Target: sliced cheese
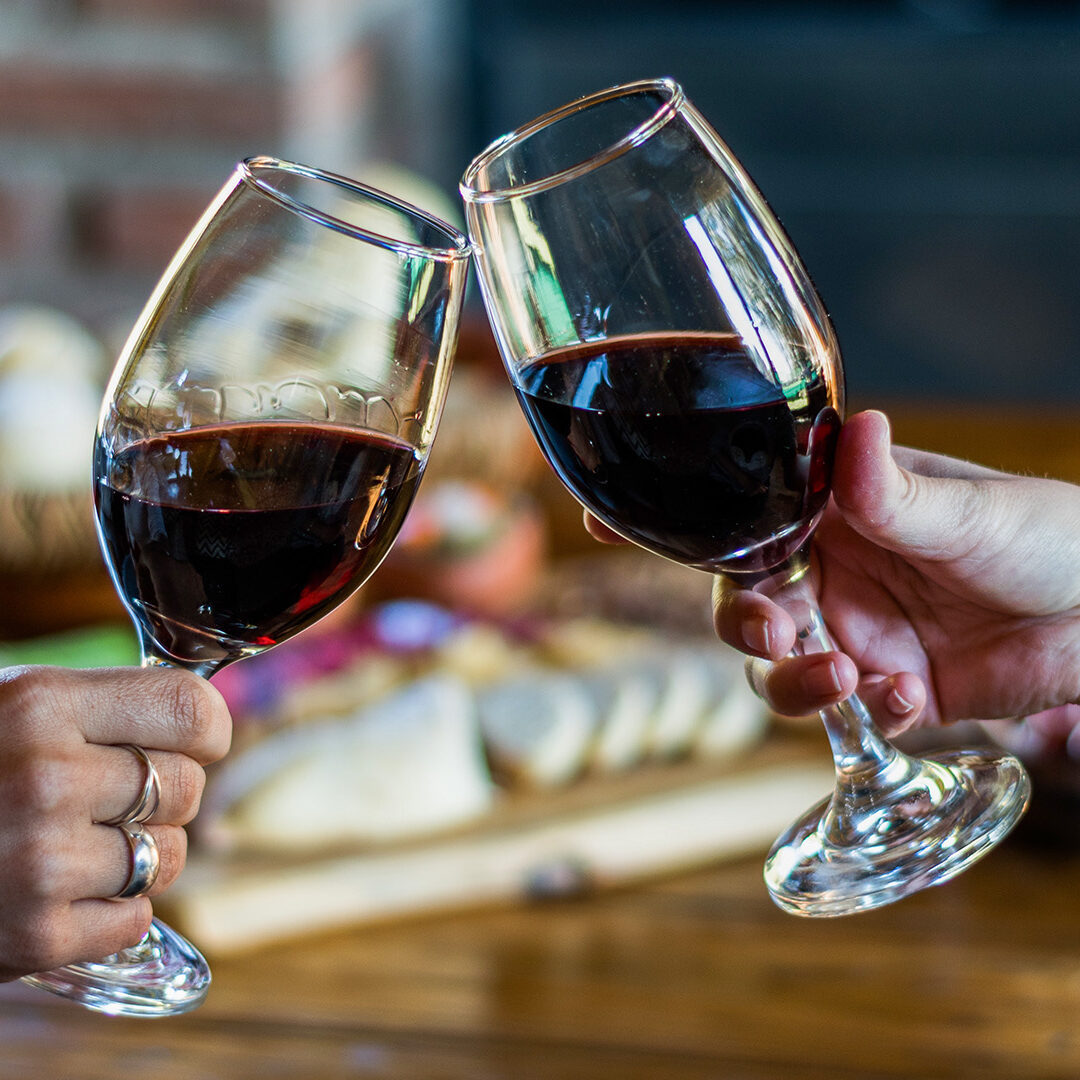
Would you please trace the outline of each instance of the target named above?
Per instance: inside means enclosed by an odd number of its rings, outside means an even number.
[[[211,839],[262,848],[309,848],[346,844],[381,843],[440,831],[475,820],[492,809],[495,791],[480,744],[474,696],[460,679],[440,674],[423,678],[347,719],[280,733],[249,751],[246,792],[218,819]],[[234,781],[234,794],[243,788]]]
[[[597,728],[590,754],[590,766],[601,772],[622,771],[639,763],[646,755],[650,732],[665,683],[664,671],[658,665],[632,666],[624,664],[581,675],[583,685],[592,698],[597,712]]]
[[[510,781],[543,787],[565,784],[584,770],[597,720],[595,707],[580,681],[566,674],[537,670],[514,676],[480,689],[477,696],[481,733],[494,767]]]
[[[716,687],[708,662],[698,649],[674,647],[657,655],[655,662],[661,664],[664,677],[663,686],[648,736],[647,749],[649,756],[662,759],[669,759],[685,755],[691,748],[707,708],[713,703]]]
[[[761,700],[752,692],[743,675],[743,659],[734,651],[718,645],[709,657],[709,669],[714,682],[714,703],[707,711],[694,739],[693,753],[716,760],[735,758],[765,737],[770,721],[770,713]]]

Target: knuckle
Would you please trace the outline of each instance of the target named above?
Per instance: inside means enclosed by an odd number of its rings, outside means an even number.
[[[199,808],[205,786],[205,773],[202,768],[188,759],[183,759],[173,782],[172,801],[175,805],[173,824],[182,825],[186,824],[194,818]]]
[[[166,692],[165,707],[168,711],[168,719],[181,746],[189,748],[193,755],[204,761],[212,760],[224,755],[228,748],[229,732],[228,712],[218,692],[204,680],[185,672],[175,672]]]
[[[66,833],[36,822],[35,827],[24,830],[17,843],[5,843],[4,864],[4,881],[6,889],[35,902],[50,901],[63,894],[68,882],[73,857]]]
[[[115,914],[111,912],[113,924],[110,928],[110,940],[104,950],[109,953],[116,952],[121,949],[136,945],[149,930],[153,915],[152,906],[148,898],[141,896],[118,902],[109,902]]]
[[[179,676],[171,679],[166,699],[170,720],[178,734],[185,743],[191,741],[200,741],[209,725],[209,720],[201,687],[194,677]]]
[[[31,841],[24,842],[11,854],[6,862],[5,876],[10,884],[16,885],[23,895],[36,899],[50,899],[58,895],[65,880],[68,866],[68,855],[60,844],[52,842],[52,837],[39,837]]]
[[[58,683],[64,679],[64,674],[56,669],[26,665],[6,669],[0,677],[0,708],[8,738],[23,736],[39,737],[45,722],[63,710],[63,695],[58,692]]]

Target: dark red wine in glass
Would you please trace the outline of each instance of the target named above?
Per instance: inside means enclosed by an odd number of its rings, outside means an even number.
[[[798,551],[826,502],[839,417],[824,379],[812,379],[791,401],[756,367],[734,334],[660,334],[610,338],[552,352],[520,369],[517,396],[540,447],[561,480],[597,518],[628,539],[663,556],[703,570],[774,565]]]
[[[95,500],[104,550],[117,587],[141,630],[171,656],[221,663],[267,648],[304,629],[342,601],[371,575],[389,550],[410,505],[422,473],[422,459],[416,448],[388,435],[346,427],[312,423],[265,421],[200,427],[139,440],[111,454],[103,441],[97,447]]]

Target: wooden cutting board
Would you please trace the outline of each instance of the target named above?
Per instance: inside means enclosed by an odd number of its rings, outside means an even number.
[[[645,766],[620,776],[584,779],[560,791],[509,793],[481,824],[393,847],[311,854],[303,858],[218,856],[194,851],[183,876],[158,905],[166,918],[213,956],[238,952],[273,941],[341,927],[622,886],[701,866],[720,859],[766,851],[778,833],[831,789],[832,771],[827,749],[819,739],[779,731],[735,762],[688,761]]]

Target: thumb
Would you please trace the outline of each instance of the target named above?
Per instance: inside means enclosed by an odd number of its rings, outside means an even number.
[[[838,444],[833,477],[833,496],[846,522],[861,535],[888,550],[934,559],[945,559],[970,549],[973,532],[988,529],[998,509],[987,481],[1009,479],[1005,474],[934,454],[912,452],[892,446],[890,425],[887,416],[875,410],[854,414],[843,427]]]

